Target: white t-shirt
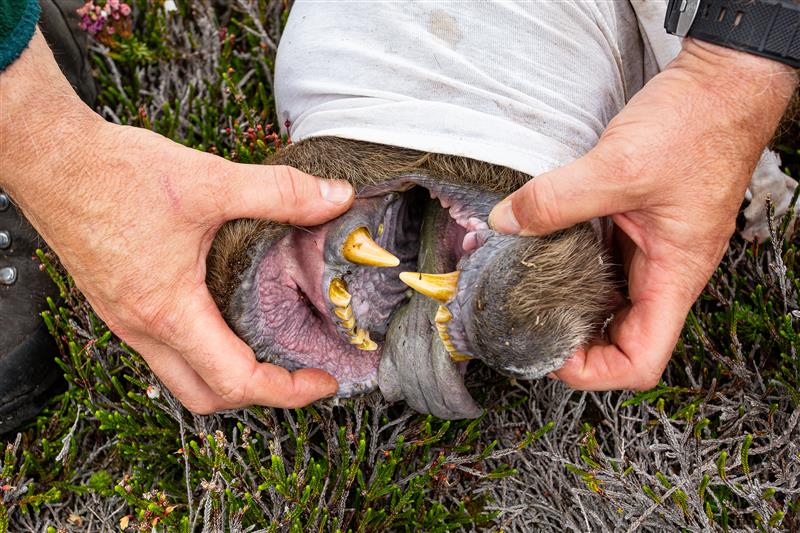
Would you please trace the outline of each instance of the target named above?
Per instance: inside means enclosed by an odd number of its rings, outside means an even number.
[[[550,1],[506,2],[470,1],[298,1],[294,5],[279,46],[275,77],[275,94],[280,120],[294,141],[328,135],[469,157],[517,169],[533,176],[571,161],[591,149],[610,120],[642,85],[676,56],[681,43],[662,29],[667,0]]]

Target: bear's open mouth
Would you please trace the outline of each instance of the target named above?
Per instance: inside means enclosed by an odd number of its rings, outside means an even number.
[[[491,233],[486,222],[490,208],[499,198],[497,194],[435,181],[423,176],[405,176],[392,181],[364,188],[348,213],[326,224],[310,228],[293,228],[282,238],[258,251],[234,298],[240,302],[240,312],[236,328],[261,359],[268,360],[290,369],[309,367],[320,368],[332,374],[339,382],[338,396],[345,397],[374,389],[378,383],[378,371],[388,329],[397,312],[413,294],[412,287],[441,303],[430,321],[453,363],[453,372],[459,372],[457,363],[471,358],[468,342],[463,333],[468,310],[455,301],[456,292],[470,292],[459,280],[459,272],[465,268],[479,270],[469,260],[483,245]],[[448,223],[439,227],[431,245],[421,247],[421,229],[425,210],[431,205],[449,216]],[[421,255],[436,254],[438,262],[451,270],[440,273],[420,273]],[[452,301],[454,309],[445,306]]]
[[[481,410],[465,387],[463,378],[468,360],[475,358],[503,374],[532,380],[559,368],[576,349],[590,340],[609,316],[618,277],[608,254],[610,222],[594,221],[543,237],[503,236],[487,227],[488,213],[501,198],[500,193],[417,174],[408,174],[373,185],[362,186],[351,210],[331,222],[311,228],[291,227],[279,236],[265,232],[248,247],[249,258],[225,314],[234,331],[253,349],[258,359],[291,369],[321,368],[339,380],[339,398],[372,391],[377,385],[387,401],[405,400],[412,408],[444,418],[478,417]]]

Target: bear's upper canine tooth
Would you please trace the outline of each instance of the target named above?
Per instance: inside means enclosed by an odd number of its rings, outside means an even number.
[[[376,243],[371,237],[366,227],[359,227],[349,234],[342,248],[342,254],[344,258],[352,263],[370,266],[385,267],[394,267],[400,265],[400,260],[395,256]]]
[[[402,281],[417,291],[436,300],[441,303],[445,303],[452,299],[456,292],[459,275],[459,271],[456,271],[444,274],[434,274],[410,272],[402,272],[399,276]]]

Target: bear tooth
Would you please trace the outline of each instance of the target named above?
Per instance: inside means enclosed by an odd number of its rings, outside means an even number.
[[[343,257],[349,262],[362,265],[381,267],[394,267],[400,265],[400,260],[395,256],[383,248],[372,239],[369,232],[366,227],[359,227],[350,233],[343,244],[342,251]]]
[[[330,284],[328,292],[329,299],[334,306],[340,308],[345,308],[349,306],[352,297],[348,291],[348,287],[346,282],[339,278],[334,278]]]
[[[342,308],[338,308],[338,307],[334,309],[334,314],[342,320],[347,320],[353,317],[353,310],[352,306],[348,305],[348,306]]]
[[[444,274],[434,274],[411,272],[402,272],[399,276],[404,283],[419,292],[434,299],[441,303],[445,303],[452,299],[456,292],[459,274],[458,270]]]

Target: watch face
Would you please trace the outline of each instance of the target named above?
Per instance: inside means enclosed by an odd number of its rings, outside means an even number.
[[[665,25],[670,33],[674,34],[681,37],[686,37],[699,11],[701,0],[671,0],[668,8],[667,21],[670,26]]]

